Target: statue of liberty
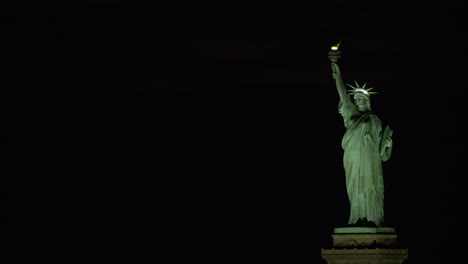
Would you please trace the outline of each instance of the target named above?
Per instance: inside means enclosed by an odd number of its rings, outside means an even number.
[[[346,178],[346,186],[350,204],[350,216],[347,224],[357,226],[381,226],[384,220],[384,187],[382,167],[382,161],[387,161],[390,157],[393,144],[391,138],[392,132],[388,126],[383,131],[381,120],[372,112],[370,96],[375,93],[370,91],[374,88],[366,88],[366,84],[360,86],[356,81],[354,86],[349,85],[352,89],[347,93],[340,69],[333,59],[332,62],[333,77],[336,81],[336,84],[340,100],[338,109],[343,118],[346,131],[342,140],[342,147],[344,150],[344,156],[343,161]]]

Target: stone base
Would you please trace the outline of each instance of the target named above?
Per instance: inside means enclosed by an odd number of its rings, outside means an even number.
[[[344,227],[342,228],[335,228],[332,235],[333,245],[333,249],[322,249],[322,257],[329,264],[360,264],[364,263],[371,264],[383,263],[390,264],[400,264],[407,259],[408,253],[408,249],[396,249],[396,240],[397,236],[393,228],[377,227]]]
[[[322,249],[322,258],[327,261],[327,264],[365,264],[402,264],[405,259],[406,261],[408,254],[408,249]]]
[[[396,240],[397,236],[393,228],[378,227],[380,228],[358,227],[346,227],[342,228],[334,228],[334,234],[332,234],[333,244],[333,248],[393,248],[396,244]]]
[[[386,227],[340,227],[338,228],[334,228],[334,233],[337,234],[358,234],[379,233],[383,233],[387,234],[391,233],[395,233],[395,229],[394,228]]]

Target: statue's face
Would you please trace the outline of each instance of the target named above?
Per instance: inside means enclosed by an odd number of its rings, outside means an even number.
[[[354,99],[355,103],[361,111],[361,109],[367,109],[368,104],[368,100],[369,100],[365,95],[357,94],[356,95]]]

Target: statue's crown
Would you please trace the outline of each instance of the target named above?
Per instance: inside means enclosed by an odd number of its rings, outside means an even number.
[[[346,84],[353,89],[348,91],[350,95],[363,94],[367,97],[370,97],[371,94],[375,94],[378,92],[371,92],[372,89],[374,89],[374,87],[368,88],[366,90],[366,84],[365,82],[363,86],[359,86],[359,84],[355,81],[356,86],[353,86],[349,84]]]

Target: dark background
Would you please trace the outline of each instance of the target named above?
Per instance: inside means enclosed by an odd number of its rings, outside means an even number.
[[[340,62],[346,83],[366,82],[378,91],[372,98],[374,112],[394,130],[393,156],[384,166],[387,226],[396,227],[401,247],[409,248],[409,263],[448,263],[460,254],[462,247],[457,241],[464,231],[463,155],[467,146],[462,127],[465,123],[466,83],[464,74],[465,34],[462,18],[463,2],[350,3],[343,1],[313,1],[294,3],[243,4],[236,2],[150,4],[143,2],[101,1],[19,3],[2,9],[2,121],[3,125],[2,160],[4,230],[12,233],[4,263],[321,263],[320,249],[331,247],[330,236],[333,228],[346,225],[349,211],[343,172],[341,143],[344,127],[337,111],[338,98],[327,55],[330,46],[341,40],[342,58]]]

